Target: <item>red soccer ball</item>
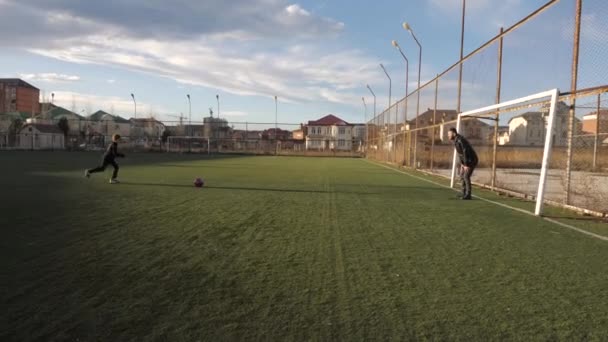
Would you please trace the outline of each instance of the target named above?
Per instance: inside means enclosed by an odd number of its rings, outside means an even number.
[[[196,178],[194,182],[194,186],[199,188],[203,187],[204,183],[204,181],[200,178]]]

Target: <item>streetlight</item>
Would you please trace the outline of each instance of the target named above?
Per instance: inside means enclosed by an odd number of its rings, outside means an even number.
[[[137,106],[135,97],[133,93],[131,93],[131,96],[133,100],[134,104],[134,117],[136,120],[137,116]]]
[[[367,112],[367,105],[364,97],[362,97],[362,101],[364,106],[364,120],[366,128],[365,145],[365,149],[367,149],[368,133],[368,129]]]
[[[392,80],[382,63],[380,66],[389,80],[389,95],[388,116],[388,123],[386,133],[388,139],[388,135],[390,135],[391,117],[390,112],[391,114],[391,107],[392,103],[391,102],[392,84]],[[387,149],[386,151],[387,155],[386,157],[388,162],[389,156],[389,150]]]
[[[51,104],[54,104],[54,99],[55,95],[53,92],[51,95]]]
[[[407,58],[396,40],[392,40],[392,44],[399,52],[405,61],[406,65],[405,92],[405,110],[404,125],[408,124],[407,123],[408,100],[408,96],[409,90],[408,91],[409,84],[409,62],[408,58]],[[405,135],[403,139],[404,144],[404,148],[405,146]],[[404,149],[404,160],[405,158],[405,148]]]
[[[369,85],[368,83],[367,87],[370,92],[372,95],[374,99],[374,115],[373,119],[375,122],[376,118],[376,96],[375,94]],[[374,124],[374,132],[376,132],[376,129]],[[373,138],[376,139],[375,135]]]
[[[191,113],[191,99],[190,94],[188,94],[186,95],[188,100],[189,106],[189,130],[188,135],[191,136],[192,130]]]
[[[218,110],[217,114],[218,120],[220,117],[220,107],[219,94],[216,94],[216,97],[218,106]]]
[[[414,33],[410,25],[406,22],[403,22],[403,28],[408,31],[409,31],[419,48],[419,52],[418,75],[417,98],[416,121],[415,119],[416,132],[414,136],[414,168],[417,168],[417,140],[419,128],[418,123],[419,110],[420,98],[420,85],[421,69],[422,47]]]
[[[372,95],[374,99],[374,118],[376,115],[376,96],[375,94],[369,85],[367,85],[367,89],[369,90]]]
[[[406,109],[407,111],[407,97],[408,93],[409,75],[409,62],[408,58],[407,58],[396,40],[392,40],[392,45],[398,50],[405,61],[406,65],[406,76],[405,89]],[[407,118],[407,113],[406,116]]]
[[[279,154],[278,153],[278,143],[277,139],[278,121],[278,98],[275,94],[274,98],[275,102],[275,132],[274,136],[275,140],[275,155]]]
[[[383,65],[384,64],[380,63],[380,66],[389,80],[389,103],[388,108],[390,109],[392,103],[391,102],[392,84],[392,80],[387,71]]]

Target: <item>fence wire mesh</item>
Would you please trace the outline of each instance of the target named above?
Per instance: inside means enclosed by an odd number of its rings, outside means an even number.
[[[566,0],[548,2],[514,25],[491,34],[497,35],[431,80],[422,80],[422,86],[391,104],[390,108],[374,114],[365,125],[349,127],[349,134],[328,135],[312,134],[304,124],[231,122],[215,119],[193,123],[175,122],[147,119],[134,122],[123,120],[43,119],[28,125],[22,116],[10,114],[0,114],[0,149],[102,150],[116,132],[123,137],[123,148],[128,150],[203,153],[285,154],[341,156],[365,156],[370,159],[447,175],[452,165],[453,148],[447,137],[447,131],[455,126],[458,113],[554,88],[563,92],[559,102],[547,188],[549,200],[608,214],[608,85],[608,65],[605,60],[608,53],[608,30],[604,18],[608,17],[608,2],[601,0]],[[476,181],[484,185],[499,187],[531,196],[542,150],[539,142],[547,125],[543,120],[547,102],[520,109],[501,112],[498,121],[471,117],[463,121],[462,132],[475,146],[481,159]]]
[[[396,116],[396,156],[390,157],[384,144],[386,134],[381,130],[370,137],[367,158],[428,171],[448,177],[452,164],[453,148],[447,138],[447,131],[456,125],[457,113],[556,88],[563,93],[557,107],[557,116],[553,134],[553,149],[547,183],[547,199],[608,215],[608,104],[606,82],[608,78],[608,67],[606,63],[608,31],[601,20],[608,15],[608,2],[600,0],[549,1],[525,18],[485,44],[398,102],[406,111]],[[548,112],[546,100],[527,107],[502,113],[497,121],[475,118],[463,120],[462,132],[474,145],[480,156],[480,168],[475,175],[477,183],[504,189],[529,197],[535,197],[542,154],[542,141],[547,128],[543,113]],[[369,122],[383,122],[390,113],[386,109]]]

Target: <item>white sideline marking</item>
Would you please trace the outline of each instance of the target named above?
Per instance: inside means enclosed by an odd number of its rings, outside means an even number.
[[[560,222],[553,219],[544,217],[539,217],[546,221],[560,226],[598,239],[604,241],[608,241],[608,237],[586,231],[582,229]],[[436,185],[440,187],[456,191],[450,187],[440,183],[420,177],[414,175],[407,172],[390,167],[385,165],[370,161],[365,158],[365,161],[373,165],[383,167],[419,180]],[[472,196],[476,198],[486,202],[490,203],[528,215],[534,217],[538,217],[531,212],[518,208],[510,206],[506,204],[494,201],[475,195]]]

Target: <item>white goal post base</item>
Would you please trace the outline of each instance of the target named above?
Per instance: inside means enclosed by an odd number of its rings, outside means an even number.
[[[554,126],[556,106],[559,98],[559,89],[553,89],[547,91],[501,103],[473,110],[461,113],[458,116],[456,130],[460,133],[461,120],[463,117],[472,116],[495,111],[503,108],[544,98],[551,97],[549,113],[547,121],[547,128],[544,143],[544,148],[538,189],[536,199],[535,215],[539,217],[542,213],[549,159],[552,147],[552,142]],[[451,180],[450,186],[453,188],[455,184],[456,172],[457,154],[454,150],[453,158]]]

